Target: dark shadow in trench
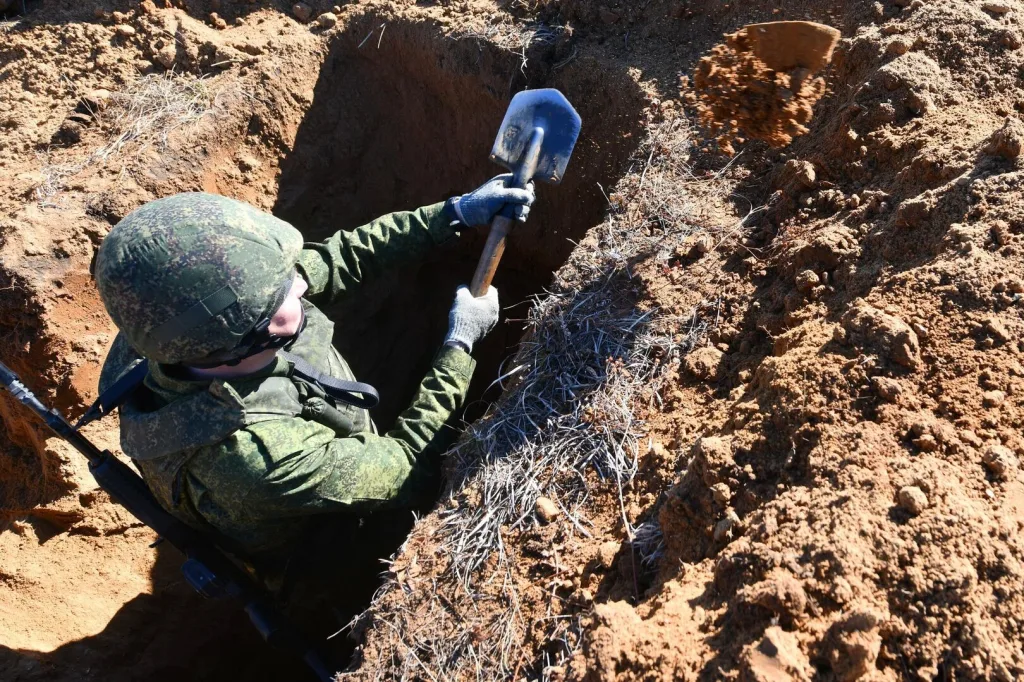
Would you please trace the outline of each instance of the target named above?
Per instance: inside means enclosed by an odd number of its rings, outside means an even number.
[[[272,649],[265,644],[242,611],[227,601],[201,599],[183,580],[180,571],[182,555],[165,544],[160,546],[151,575],[153,594],[141,594],[122,606],[102,632],[64,645],[51,652],[17,650],[0,646],[0,678],[6,682],[163,682],[239,680],[262,682],[317,680],[292,655]]]
[[[469,401],[480,399],[520,337],[529,297],[541,292],[587,230],[602,221],[607,203],[601,192],[619,177],[641,134],[642,93],[632,79],[582,56],[559,71],[550,66],[555,52],[528,54],[530,81],[523,77],[520,57],[475,40],[445,38],[432,23],[389,23],[378,48],[373,40],[358,48],[367,31],[379,26],[379,19],[369,18],[335,39],[322,69],[311,106],[298,131],[293,151],[283,162],[275,214],[293,223],[311,240],[323,240],[338,230],[351,229],[388,212],[413,209],[470,191],[504,169],[489,162],[489,152],[512,93],[527,87],[558,87],[568,96],[583,117],[583,132],[563,184],[538,187],[538,200],[528,222],[514,231],[495,281],[505,309],[500,327],[473,352],[479,363]],[[462,236],[419,261],[365,285],[349,302],[326,311],[336,323],[335,344],[361,378],[377,386],[383,398],[373,417],[385,429],[407,404],[444,336],[456,287],[470,280],[486,236],[485,229],[465,230]]]
[[[388,212],[418,208],[471,190],[502,170],[489,162],[488,154],[511,94],[526,87],[559,87],[584,118],[582,134],[564,183],[557,187],[541,187],[529,223],[516,229],[496,280],[505,310],[500,327],[474,351],[478,364],[465,417],[472,420],[497,393],[486,391],[519,341],[529,298],[541,292],[587,230],[601,222],[607,205],[603,193],[622,173],[642,134],[643,94],[624,68],[581,55],[562,69],[553,67],[562,57],[554,46],[542,46],[527,55],[529,79],[521,71],[521,57],[472,39],[450,39],[431,23],[389,22],[384,39],[357,47],[368,31],[380,26],[380,17],[368,16],[335,37],[321,71],[310,109],[300,126],[293,149],[282,164],[278,200],[273,213],[295,224],[310,241],[321,241],[340,229],[350,229]],[[202,600],[180,579],[180,554],[162,545],[153,573],[154,595],[141,595],[122,607],[103,632],[45,653],[0,649],[0,680],[243,680],[306,680],[306,669],[287,654],[269,650],[241,612],[228,603]],[[443,339],[455,288],[470,279],[487,230],[467,230],[460,238],[415,263],[365,285],[349,302],[325,311],[336,323],[335,343],[361,379],[376,384],[383,398],[373,417],[383,432],[408,403]],[[380,582],[377,571],[358,571],[342,579],[365,608]],[[400,531],[362,563],[375,566],[398,547],[411,522],[394,517],[387,522]]]

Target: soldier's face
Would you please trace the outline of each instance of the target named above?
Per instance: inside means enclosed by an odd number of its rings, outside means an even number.
[[[302,323],[303,318],[302,305],[300,299],[309,287],[301,275],[296,275],[288,294],[284,302],[273,316],[268,329],[270,333],[280,336],[290,336],[297,333]]]

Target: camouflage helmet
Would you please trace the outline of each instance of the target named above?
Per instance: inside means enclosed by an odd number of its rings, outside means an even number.
[[[155,362],[197,364],[212,357],[240,357],[245,354],[242,343],[258,323],[274,313],[286,297],[302,246],[302,235],[289,224],[240,201],[203,193],[185,193],[149,202],[122,219],[103,241],[96,258],[95,275],[102,302],[115,324],[139,353]]]

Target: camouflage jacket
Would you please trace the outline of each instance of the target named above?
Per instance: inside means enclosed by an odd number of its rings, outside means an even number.
[[[378,436],[366,411],[332,401],[318,386],[291,375],[292,365],[282,357],[260,372],[235,379],[199,380],[180,374],[180,369],[152,363],[144,384],[121,408],[121,447],[137,464],[152,492],[166,509],[194,526],[214,531],[236,548],[252,555],[278,550],[299,536],[312,515],[336,512],[360,515],[377,510],[412,506],[421,502],[437,479],[438,435],[451,414],[462,405],[475,364],[463,350],[447,347],[440,351],[411,403],[388,432]],[[304,303],[308,325],[289,350],[323,372],[341,379],[354,380],[351,370],[331,344],[334,325],[313,304],[330,304],[355,291],[363,280],[410,259],[455,236],[455,230],[439,204],[411,212],[390,214],[350,232],[340,232],[322,244],[306,244],[297,266],[310,285]],[[107,356],[100,382],[102,392],[138,357],[120,335]]]

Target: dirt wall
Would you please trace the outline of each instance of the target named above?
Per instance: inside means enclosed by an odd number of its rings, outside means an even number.
[[[435,512],[424,519],[388,571],[388,585],[361,626],[358,677],[603,679],[1016,679],[1022,671],[1020,420],[1020,152],[1020,9],[1012,2],[815,3],[553,0],[508,5],[476,0],[457,4],[364,3],[342,7],[332,27],[295,21],[289,4],[187,3],[187,12],[146,3],[103,3],[104,15],[70,2],[40,3],[37,18],[5,28],[0,90],[14,105],[0,141],[0,161],[12,184],[1,200],[0,321],[13,366],[58,406],[80,410],[109,335],[88,280],[89,261],[110,224],[147,199],[190,188],[217,191],[278,211],[315,237],[382,212],[464,190],[490,174],[485,154],[506,97],[524,84],[560,86],[581,110],[587,127],[566,185],[545,190],[502,273],[508,301],[552,288],[535,311],[528,344],[511,364],[540,359],[547,369],[568,367],[590,348],[555,348],[556,340],[581,339],[603,350],[602,325],[632,320],[615,351],[533,387],[514,382],[488,419],[559,395],[558,408],[525,426],[514,449],[526,472],[502,484],[534,496],[498,534],[493,550],[468,577],[444,534],[479,513],[505,460],[463,441],[462,458],[477,457]],[[198,602],[172,580],[177,558],[145,549],[150,538],[92,490],[74,458],[5,405],[5,468],[18,482],[2,491],[20,504],[50,510],[15,517],[0,537],[0,609],[21,624],[0,657],[14,679],[132,678],[135,665],[149,677],[223,677],[226,669],[264,680],[292,674],[261,653],[234,616]],[[717,154],[680,98],[679,80],[727,31],[770,18],[821,20],[845,34],[808,133],[780,152],[749,144],[731,161]],[[84,160],[109,137],[112,121],[81,124],[79,142],[68,143],[68,118],[86,88],[126,89],[140,72],[162,74],[172,68],[207,76],[224,96],[217,116],[130,155],[75,172],[54,195],[39,195],[49,164]],[[339,342],[375,382],[396,386],[415,373],[424,339],[439,339],[450,286],[471,268],[474,237],[466,245],[378,287],[359,307],[339,311]],[[541,454],[593,447],[626,444],[621,478],[588,463],[548,471]],[[486,361],[493,368],[520,331],[511,326]],[[57,583],[70,573],[75,600],[61,596]],[[89,433],[116,447],[110,428]],[[375,341],[361,357],[352,339]],[[633,354],[642,340],[650,354],[640,363]],[[313,17],[333,8],[311,2]]]
[[[51,41],[67,32],[110,41],[113,63],[141,65],[145,76],[167,74],[160,52],[174,45],[174,67],[209,78],[209,110],[196,121],[97,161],[94,155],[118,129],[113,107],[85,121],[71,118],[81,106],[79,95],[63,98],[64,113],[47,119],[52,135],[34,142],[50,149],[41,173],[23,175],[17,198],[7,202],[13,216],[3,273],[25,286],[6,299],[10,313],[3,322],[17,333],[6,356],[37,392],[75,416],[95,394],[96,372],[113,335],[89,277],[91,256],[109,227],[143,201],[178,191],[213,191],[248,200],[294,222],[313,240],[387,212],[429,203],[473,188],[501,169],[487,163],[487,153],[509,97],[524,85],[564,87],[589,120],[578,146],[579,169],[560,188],[542,188],[543,206],[515,236],[497,284],[512,311],[507,329],[479,352],[477,398],[498,374],[500,363],[517,340],[526,298],[543,290],[578,238],[601,219],[603,191],[624,168],[639,131],[640,93],[632,80],[600,75],[601,65],[590,60],[557,68],[566,45],[545,42],[519,56],[492,44],[482,34],[449,36],[436,21],[393,20],[389,14],[354,13],[332,31],[313,30],[273,12],[248,24],[246,12],[237,13],[227,41],[198,16],[143,5],[139,8],[110,6],[104,14],[77,16],[75,7],[58,7],[71,29],[51,29],[29,20],[18,28],[22,46]],[[3,459],[13,485],[4,490],[9,558],[4,575],[24,575],[51,552],[75,554],[64,570],[124,561],[123,550],[132,552],[125,580],[108,585],[76,582],[75,610],[94,602],[95,614],[44,634],[40,622],[20,616],[31,602],[59,611],[60,592],[46,574],[29,584],[10,582],[9,616],[27,623],[5,646],[23,650],[22,657],[7,655],[5,664],[51,679],[72,675],[75,665],[111,666],[110,642],[121,637],[154,650],[196,650],[193,673],[202,678],[236,664],[262,680],[279,673],[274,660],[241,652],[253,634],[235,617],[219,632],[158,631],[145,624],[146,613],[172,593],[179,604],[168,617],[185,623],[193,610],[226,619],[228,611],[203,608],[151,569],[155,602],[131,590],[146,591],[147,565],[174,566],[174,552],[133,552],[142,532],[130,523],[103,521],[110,500],[94,500],[91,481],[79,461],[14,404],[3,403],[10,434],[22,447]],[[381,387],[386,400],[374,418],[386,425],[404,405],[442,336],[454,287],[469,278],[484,237],[479,232],[391,280],[378,282],[354,305],[331,312],[341,321],[337,341],[362,376]],[[116,448],[116,421],[89,428],[89,436]],[[180,662],[158,658],[147,667],[159,678],[175,674]],[[105,79],[84,76],[78,90],[98,83],[116,91],[120,70]],[[54,166],[70,175],[53,188],[45,184]],[[15,58],[10,69],[28,78],[32,66]],[[389,30],[365,43],[365,33],[380,28],[385,19]],[[233,66],[216,68],[214,54],[226,56]],[[215,662],[202,652],[220,650],[223,659]],[[290,38],[276,43],[271,26]],[[72,122],[78,140],[66,140]]]
[[[602,188],[613,184],[636,144],[642,99],[635,84],[592,60],[555,69],[565,46],[547,45],[518,56],[476,37],[446,38],[433,24],[407,20],[390,21],[381,36],[379,16],[371,14],[333,37],[309,108],[297,132],[294,147],[282,163],[275,213],[298,225],[311,240],[325,238],[342,227],[358,225],[390,211],[405,210],[465,192],[505,169],[490,163],[487,157],[511,94],[524,87],[560,87],[579,108],[586,121],[570,171],[562,185],[538,188],[539,202],[528,223],[516,228],[495,281],[508,312],[502,328],[480,345],[477,358],[481,366],[470,400],[475,401],[498,374],[496,367],[517,343],[525,310],[521,304],[542,291],[579,238],[602,218]],[[484,242],[485,230],[470,230],[454,244],[367,286],[356,299],[329,312],[338,322],[337,345],[364,378],[386,388],[377,415],[382,424],[390,423],[411,397],[447,327],[447,314],[456,286],[470,280]],[[524,58],[533,68],[522,70]]]

